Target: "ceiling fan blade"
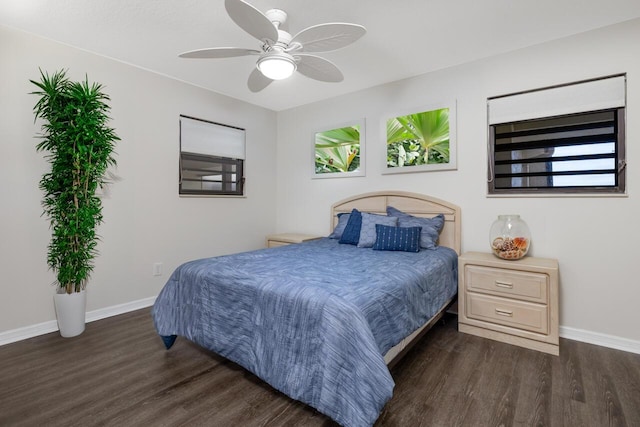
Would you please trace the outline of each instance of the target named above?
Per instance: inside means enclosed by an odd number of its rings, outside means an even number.
[[[339,49],[348,45],[354,42],[363,36],[366,32],[365,27],[357,24],[343,23],[326,23],[309,27],[296,34],[292,39],[291,43],[299,42],[302,46],[302,50],[306,52],[324,52]]]
[[[339,69],[330,61],[319,56],[304,54],[297,54],[293,57],[299,59],[297,66],[297,71],[306,76],[313,79],[326,82],[339,82],[344,79],[343,75]]]
[[[273,80],[266,77],[256,68],[255,68],[250,75],[248,81],[248,86],[251,91],[255,93],[260,91],[267,87]]]
[[[240,48],[226,47],[221,47],[219,48],[208,48],[189,51],[179,54],[179,57],[184,58],[200,58],[205,59],[237,57],[258,54],[262,53],[257,50]]]
[[[272,22],[261,12],[253,6],[241,0],[225,0],[225,7],[231,19],[245,31],[255,38],[261,41],[268,40],[275,42],[278,40],[278,31]]]

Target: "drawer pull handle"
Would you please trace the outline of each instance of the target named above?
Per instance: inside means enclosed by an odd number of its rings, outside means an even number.
[[[495,283],[497,287],[512,289],[513,288],[513,284],[509,282],[505,282],[496,280]]]
[[[502,309],[496,308],[495,311],[497,315],[512,317],[513,315],[513,311],[509,310]]]

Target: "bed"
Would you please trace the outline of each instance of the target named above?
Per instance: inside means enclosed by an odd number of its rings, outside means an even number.
[[[182,336],[239,364],[291,398],[304,402],[345,426],[369,426],[374,423],[385,404],[392,396],[394,384],[389,369],[428,328],[440,318],[457,294],[457,256],[460,252],[460,209],[453,204],[421,194],[394,191],[363,194],[340,201],[331,207],[331,232],[335,231],[343,215],[359,213],[369,221],[375,215],[386,216],[389,208],[414,218],[439,218],[443,220],[437,247],[414,252],[380,250],[341,243],[342,239],[323,238],[298,244],[188,262],[176,269],[156,300],[152,312],[156,329],[169,350],[177,336]],[[376,227],[376,232],[398,228]]]

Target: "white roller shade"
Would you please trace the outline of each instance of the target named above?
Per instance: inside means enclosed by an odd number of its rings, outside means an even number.
[[[231,127],[181,116],[180,119],[180,131],[181,151],[185,152],[203,154],[235,159],[245,159],[245,130]]]
[[[620,107],[625,107],[626,79],[624,75],[606,78],[535,91],[488,99],[488,110],[489,124],[499,124],[531,119],[548,117]]]

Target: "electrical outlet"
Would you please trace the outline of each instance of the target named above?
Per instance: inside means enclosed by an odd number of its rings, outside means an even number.
[[[162,266],[163,264],[159,262],[153,264],[153,276],[161,276],[162,274]]]

